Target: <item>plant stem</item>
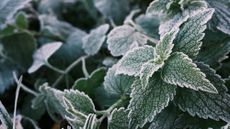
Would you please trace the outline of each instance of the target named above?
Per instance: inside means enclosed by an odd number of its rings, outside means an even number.
[[[20,88],[21,88],[22,76],[21,76],[18,82],[20,83],[17,83],[17,87],[15,95],[15,101],[14,106],[13,119],[13,129],[16,129],[16,119],[17,105],[19,96]]]
[[[25,91],[35,96],[38,96],[38,93],[30,89],[17,79],[16,73],[14,72],[13,71],[13,75],[16,82],[18,85],[20,82],[20,87]]]
[[[86,58],[82,58],[82,69],[83,73],[86,78],[89,78],[89,74],[86,68],[85,59]]]
[[[59,72],[57,73],[64,74],[66,72],[62,70],[58,68],[57,68],[52,65],[47,61],[45,63],[46,66],[54,71]]]
[[[123,97],[122,97],[112,105],[106,110],[102,111],[96,111],[97,116],[98,115],[102,115],[100,119],[97,121],[100,123],[107,117],[110,115],[110,114],[114,109],[115,108],[123,104],[126,99],[127,101],[127,97],[125,96]]]
[[[85,59],[89,57],[90,56],[83,56],[81,57],[68,66],[64,72],[59,76],[53,84],[52,87],[56,87],[65,76],[67,74],[78,64],[82,61],[83,57]]]

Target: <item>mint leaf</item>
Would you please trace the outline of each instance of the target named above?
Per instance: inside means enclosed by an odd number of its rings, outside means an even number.
[[[83,46],[85,53],[87,53],[89,55],[93,55],[97,53],[100,49],[102,45],[106,38],[106,34],[109,28],[109,25],[107,24],[105,24],[98,27],[99,28],[94,29],[90,32],[91,33],[87,35],[82,39],[83,41]]]
[[[178,93],[178,97],[174,98],[176,102],[183,111],[188,111],[192,116],[196,115],[200,117],[205,119],[210,118],[216,120],[222,119],[223,120],[229,123],[230,119],[230,114],[229,107],[230,109],[230,104],[228,100],[230,99],[230,95],[227,93],[227,89],[225,86],[224,82],[219,75],[216,74],[215,71],[208,66],[203,64],[204,63],[197,63],[198,67],[202,70],[201,71],[205,73],[207,77],[214,85],[217,89],[219,93],[220,94],[213,94],[202,92],[200,91],[196,92],[189,90],[183,89],[183,91]]]
[[[17,65],[24,71],[28,68],[29,68],[32,63],[32,56],[35,50],[36,46],[36,42],[32,35],[28,33],[22,32],[20,33],[15,33],[11,35],[6,36],[2,38],[1,42],[3,46],[3,51],[5,55],[6,56],[14,63]]]
[[[155,48],[154,48],[150,46],[142,46],[144,47],[139,47],[132,50],[128,51],[118,63],[117,70],[117,74],[124,74],[132,76],[132,75],[137,76],[139,75],[142,65],[152,59],[156,56]]]
[[[0,24],[4,23],[5,22],[13,16],[15,12],[31,1],[32,0],[2,0],[0,3]]]
[[[84,114],[94,113],[95,111],[95,107],[92,100],[84,93],[77,90],[72,90],[73,89],[69,90],[65,90],[64,93],[64,97],[72,106],[75,110]]]
[[[13,127],[13,123],[11,118],[4,106],[0,100],[0,118],[1,126],[2,124],[3,128],[12,129]]]
[[[205,9],[203,10],[198,12],[190,17],[189,18],[180,28],[180,30],[175,40],[174,41],[174,46],[173,51],[178,51],[182,52],[186,54],[191,58],[195,58],[199,51],[202,44],[201,40],[202,40],[205,34],[203,32],[206,28],[206,24],[211,18],[214,11],[213,9]]]
[[[131,86],[133,83],[135,78],[134,77],[120,74],[116,74],[116,71],[118,67],[116,66],[118,65],[114,65],[113,67],[109,69],[104,79],[104,83],[103,84],[105,88],[106,91],[110,94],[112,94],[119,97],[129,95],[131,90]]]
[[[106,74],[106,69],[102,67],[103,68],[99,68],[93,71],[88,78],[81,78],[75,81],[75,82],[72,88],[77,90],[82,91],[91,97],[94,97],[96,88],[97,88],[102,85],[102,84],[104,80],[104,78]]]
[[[26,14],[23,12],[19,12],[16,16],[15,21],[16,24],[19,28],[23,29],[27,29],[29,25],[29,22],[28,22]]]
[[[28,72],[31,73],[32,73],[38,70],[41,66],[45,65],[49,58],[61,47],[62,43],[60,42],[52,42],[54,43],[49,43],[44,45],[38,49],[36,51],[33,56],[34,60],[33,64],[32,65],[29,69]]]
[[[128,118],[129,110],[125,110],[124,108],[120,108],[118,109],[114,109],[108,118],[108,129],[128,129],[129,127],[129,120]]]
[[[119,56],[124,55],[127,51],[139,46],[139,45],[143,45],[147,43],[147,39],[144,35],[137,31],[132,27],[128,25],[124,25],[116,27],[113,30],[112,29],[108,35],[108,41],[107,39],[108,47],[108,48],[113,56]]]
[[[209,6],[213,7],[215,10],[213,21],[213,24],[218,24],[214,26],[216,27],[216,28],[221,31],[229,35],[230,35],[230,8],[229,4],[230,2],[225,0],[208,0],[207,1],[209,4]]]
[[[152,121],[156,114],[160,113],[162,109],[168,105],[169,101],[173,99],[175,92],[176,86],[169,84],[165,83],[161,78],[160,73],[155,73],[150,79],[148,85],[144,88],[142,88],[142,85],[140,80],[138,79],[133,83],[132,87],[133,87],[131,95],[131,99],[130,103],[128,107],[130,110],[129,116],[130,120],[129,125],[130,123],[130,128],[135,129],[137,129],[138,126],[142,128],[145,124],[145,123],[149,121],[150,122]]]
[[[189,88],[195,90],[200,90],[212,93],[216,93],[218,92],[215,87],[211,84],[209,80],[207,80],[205,74],[201,72],[199,68],[197,68],[196,64],[194,64],[190,58],[186,55],[180,52],[176,52],[171,55],[165,63],[165,64],[162,71],[162,77],[165,82],[183,87]]]

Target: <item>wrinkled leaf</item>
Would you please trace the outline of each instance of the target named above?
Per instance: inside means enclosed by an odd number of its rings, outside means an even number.
[[[162,74],[162,77],[165,82],[183,87],[189,88],[195,90],[199,90],[211,93],[216,93],[218,92],[214,86],[210,82],[206,77],[204,73],[196,66],[188,56],[180,52],[175,52],[177,53],[172,54],[167,61],[166,61],[161,74]]]
[[[120,108],[118,109],[114,109],[108,118],[108,129],[128,129],[129,125],[129,121],[128,116],[129,110],[125,110],[124,108]]]
[[[141,45],[143,45],[147,43],[147,39],[144,35],[139,32],[136,31],[135,28],[132,27],[128,25],[124,25],[116,27],[113,30],[112,29],[108,35],[108,41],[107,39],[108,47],[108,48],[113,56],[119,56],[124,55],[127,51],[137,47]]]
[[[128,107],[131,110],[129,114],[130,122],[129,121],[130,127],[130,128],[135,129],[139,126],[139,127],[143,127],[146,122],[151,122],[157,114],[161,112],[161,110],[165,108],[168,104],[170,100],[172,100],[175,94],[175,92],[176,86],[169,84],[165,83],[161,78],[160,73],[155,73],[150,79],[148,85],[144,88],[142,88],[141,82],[138,78],[133,84],[132,87],[133,87],[131,95],[131,99],[130,103]]]

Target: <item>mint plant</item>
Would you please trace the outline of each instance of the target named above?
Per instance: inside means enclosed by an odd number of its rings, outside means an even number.
[[[116,0],[14,0],[2,0],[0,4],[0,107],[0,128],[7,129],[31,128],[40,129],[55,128],[54,124],[65,129],[167,129],[212,129],[229,128],[230,118],[230,95],[228,90],[230,86],[229,67],[230,61],[228,57],[230,50],[230,2],[222,0],[154,0],[150,2],[134,0],[130,1]],[[16,87],[15,96],[10,96]]]

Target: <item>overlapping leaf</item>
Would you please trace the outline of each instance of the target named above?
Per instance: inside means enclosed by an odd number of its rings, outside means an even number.
[[[147,43],[147,38],[141,33],[135,30],[136,29],[128,25],[123,25],[121,26],[115,27],[114,29],[110,31],[107,42],[108,44],[108,48],[113,56],[119,56],[124,55],[127,51],[139,46],[139,45],[143,45]]]
[[[129,127],[129,120],[128,118],[129,110],[125,110],[124,108],[119,108],[121,109],[114,109],[108,118],[108,129],[128,129]]]
[[[131,90],[131,86],[133,83],[135,78],[134,77],[120,74],[116,74],[117,66],[118,65],[114,65],[113,67],[109,69],[105,77],[103,85],[104,85],[105,89],[109,94],[113,94],[119,97],[127,95],[129,95]]]
[[[180,52],[175,52],[177,53],[172,54],[166,62],[163,68],[162,73],[162,77],[165,82],[183,87],[190,88],[194,90],[200,90],[212,93],[216,93],[218,92],[216,89],[210,82],[206,77],[204,73],[198,68],[197,67],[188,56]]]
[[[106,38],[106,34],[109,28],[109,25],[107,24],[103,24],[105,25],[102,25],[95,29],[90,32],[90,34],[89,34],[83,38],[83,47],[85,52],[89,55],[93,55],[97,53],[100,49],[102,45]]]
[[[155,73],[150,79],[148,85],[144,88],[142,88],[141,82],[138,78],[133,84],[132,87],[133,87],[131,95],[131,99],[132,98],[128,107],[131,110],[129,116],[130,120],[129,125],[130,123],[130,128],[135,129],[139,126],[139,127],[143,127],[147,121],[151,122],[156,114],[160,113],[162,109],[168,105],[169,101],[173,99],[175,92],[176,86],[169,84],[165,83],[161,78],[161,77],[160,73]]]
[[[9,129],[13,128],[13,123],[11,118],[4,106],[0,100],[0,120],[1,124],[3,127],[4,128],[9,128]]]
[[[180,30],[175,40],[174,41],[174,46],[173,50],[182,52],[189,56],[190,58],[194,58],[198,54],[202,44],[201,40],[203,39],[204,35],[204,33],[203,33],[206,28],[206,24],[211,18],[214,11],[213,9],[204,9],[206,10],[199,11],[195,14],[190,17],[189,18],[180,28]]]
[[[187,111],[192,115],[196,115],[200,117],[205,119],[210,118],[216,120],[222,119],[223,120],[229,123],[230,119],[230,112],[229,107],[230,109],[230,104],[228,100],[230,99],[230,95],[227,93],[227,89],[225,86],[224,82],[219,75],[216,74],[214,70],[207,66],[202,63],[198,63],[198,67],[202,70],[201,71],[205,73],[207,77],[214,85],[217,89],[219,93],[220,94],[212,94],[199,91],[197,92],[185,89],[184,88],[182,92],[179,92],[178,97],[174,98],[176,102],[183,111]]]

